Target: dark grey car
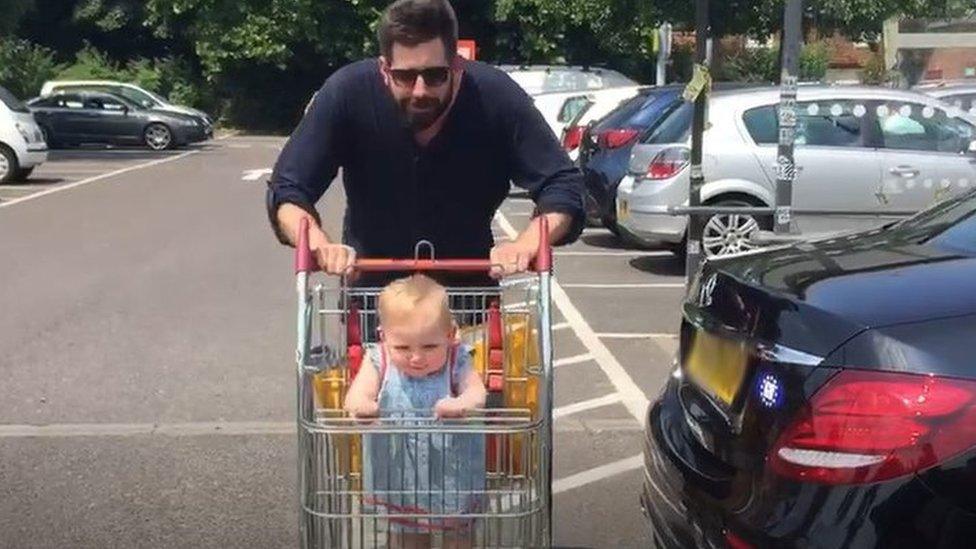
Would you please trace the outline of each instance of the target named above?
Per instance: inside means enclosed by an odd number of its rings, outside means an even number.
[[[145,108],[123,97],[108,93],[94,92],[71,92],[35,99],[27,104],[44,133],[49,146],[70,145],[93,142],[117,144],[143,144],[154,150],[161,150],[205,140],[207,136],[203,123],[195,117]]]

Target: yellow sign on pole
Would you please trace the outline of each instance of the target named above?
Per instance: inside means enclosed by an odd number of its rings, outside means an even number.
[[[700,64],[694,66],[693,76],[683,92],[683,99],[688,102],[695,101],[706,87],[711,88],[711,75],[707,66]]]

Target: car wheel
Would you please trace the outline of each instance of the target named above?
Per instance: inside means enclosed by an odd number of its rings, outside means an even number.
[[[0,145],[0,184],[4,184],[9,182],[15,178],[19,170],[19,167],[17,159],[13,151],[7,147]]]
[[[751,241],[752,234],[759,230],[769,230],[772,226],[772,216],[757,216],[745,214],[718,214],[712,216],[706,221],[702,235],[702,249],[706,258],[711,258],[738,253],[761,247]],[[709,205],[723,207],[756,207],[758,201],[740,198],[726,198],[707,203]]]
[[[159,151],[169,149],[173,144],[173,138],[171,130],[163,124],[157,123],[148,125],[144,132],[144,140],[146,145],[151,149]]]
[[[26,181],[30,177],[34,170],[36,166],[31,166],[33,167],[19,169],[16,174],[14,179],[18,181]]]

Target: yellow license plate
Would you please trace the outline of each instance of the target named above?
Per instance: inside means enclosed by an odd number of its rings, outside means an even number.
[[[698,331],[692,336],[690,346],[685,362],[685,369],[691,380],[727,405],[731,405],[742,383],[749,359],[749,352],[745,344],[713,335],[706,332]]]
[[[617,216],[618,220],[622,220],[626,219],[629,215],[629,206],[627,200],[618,200],[617,205]]]

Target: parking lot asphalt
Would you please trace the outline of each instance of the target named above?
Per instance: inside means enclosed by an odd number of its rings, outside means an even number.
[[[290,547],[297,541],[294,411],[294,291],[290,252],[272,238],[263,207],[264,183],[284,140],[277,137],[233,136],[173,152],[96,149],[55,151],[26,184],[0,187],[0,300],[5,310],[0,322],[0,492],[0,547]],[[647,547],[649,540],[639,507],[641,433],[645,408],[666,380],[675,348],[683,281],[682,265],[668,252],[630,249],[617,243],[605,229],[588,229],[578,242],[556,250],[554,305],[556,411],[554,483],[556,544],[575,547]],[[516,189],[495,218],[497,237],[509,237],[526,225],[533,204]],[[345,200],[337,183],[319,205],[328,229],[337,235]]]

